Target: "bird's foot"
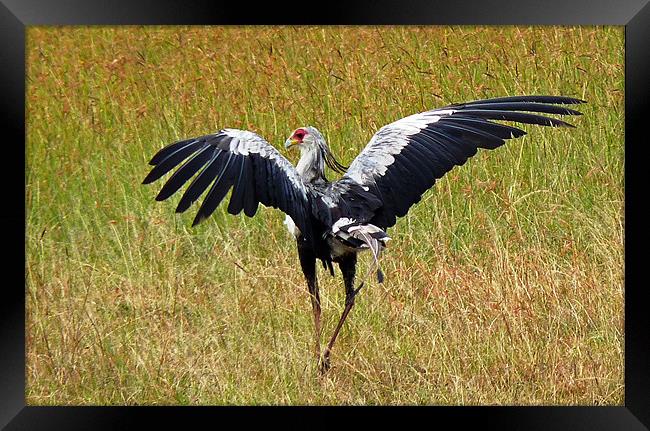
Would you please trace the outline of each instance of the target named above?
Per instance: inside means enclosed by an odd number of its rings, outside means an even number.
[[[333,335],[322,356],[319,362],[319,369],[321,376],[331,369],[330,360],[330,353],[336,339],[346,317],[354,304],[355,298],[358,293],[364,286],[364,281],[356,289],[346,290],[346,306]]]
[[[331,367],[329,354],[329,350],[327,350],[320,359],[319,364],[319,372],[321,376],[325,375],[330,369]]]

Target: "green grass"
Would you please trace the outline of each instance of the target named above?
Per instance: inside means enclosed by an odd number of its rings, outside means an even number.
[[[31,405],[77,404],[623,404],[623,240],[624,36],[622,27],[337,27],[225,28],[203,27],[55,27],[28,29],[27,186],[27,402]],[[582,117],[568,119],[577,129],[524,128],[530,133],[493,152],[483,151],[444,177],[389,233],[393,239],[382,260],[387,281],[364,288],[333,350],[331,373],[319,379],[312,353],[313,325],[310,304],[294,244],[282,224],[283,213],[263,207],[254,218],[227,215],[223,204],[209,221],[190,229],[196,206],[180,216],[173,213],[180,194],[161,204],[153,200],[162,183],[141,187],[151,156],[166,143],[228,127],[252,129],[279,147],[294,128],[308,124],[320,128],[343,163],[350,163],[378,128],[403,116],[455,102],[516,94],[552,94],[586,98]],[[330,335],[344,305],[342,281],[320,272],[325,337]],[[370,256],[364,256],[360,273],[364,273]]]

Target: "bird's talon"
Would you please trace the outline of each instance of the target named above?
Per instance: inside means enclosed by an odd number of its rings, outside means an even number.
[[[322,357],[319,364],[319,370],[321,375],[323,375],[330,370],[331,366],[328,354]]]

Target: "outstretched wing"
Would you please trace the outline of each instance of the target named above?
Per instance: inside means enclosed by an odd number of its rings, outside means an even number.
[[[556,105],[585,103],[581,100],[567,97],[545,96],[517,96],[490,99],[452,105],[406,117],[383,127],[373,136],[365,148],[351,164],[346,173],[339,181],[338,188],[347,190],[340,195],[340,202],[356,201],[359,208],[359,201],[367,202],[364,214],[349,214],[348,216],[365,219],[384,229],[394,225],[397,217],[404,216],[410,207],[421,199],[421,195],[447,172],[457,165],[463,165],[468,158],[476,154],[478,148],[494,149],[504,144],[504,140],[523,136],[525,132],[517,128],[494,122],[488,120],[502,120],[546,126],[573,126],[563,121],[537,114],[582,115],[579,111]]]
[[[233,190],[227,210],[231,214],[238,214],[243,210],[246,215],[251,217],[256,213],[259,203],[280,209],[291,217],[302,232],[310,233],[309,198],[305,187],[293,165],[265,140],[253,132],[234,129],[223,129],[217,133],[172,143],[159,151],[149,162],[154,167],[144,180],[143,184],[151,183],[185,161],[166,182],[156,197],[158,201],[165,200],[197,173],[178,204],[176,212],[185,212],[211,184],[211,186],[191,226],[196,225],[211,215],[232,187]]]

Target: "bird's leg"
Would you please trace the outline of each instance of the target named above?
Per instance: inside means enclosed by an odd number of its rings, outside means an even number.
[[[315,354],[318,361],[320,358],[321,323],[321,309],[318,284],[316,274],[316,258],[313,252],[309,249],[303,246],[299,240],[298,244],[299,256],[301,265],[307,284],[311,302],[314,320],[315,334]]]
[[[335,330],[326,348],[322,358],[321,365],[321,373],[328,371],[330,367],[330,354],[337,337],[351,309],[354,304],[354,299],[359,290],[363,287],[363,282],[357,289],[353,289],[351,293],[346,292],[346,304],[344,310]]]
[[[315,276],[313,281],[308,280],[308,286],[312,307],[314,319],[315,335],[315,354],[317,359],[321,358],[320,357],[321,325],[321,309],[318,285]]]
[[[354,304],[356,295],[363,286],[363,282],[358,288],[354,289],[354,282],[356,262],[356,254],[352,254],[344,258],[338,263],[343,274],[346,292],[346,296],[345,307],[333,334],[324,352],[321,360],[320,369],[321,373],[328,371],[330,367],[330,354],[337,337],[346,319]]]

